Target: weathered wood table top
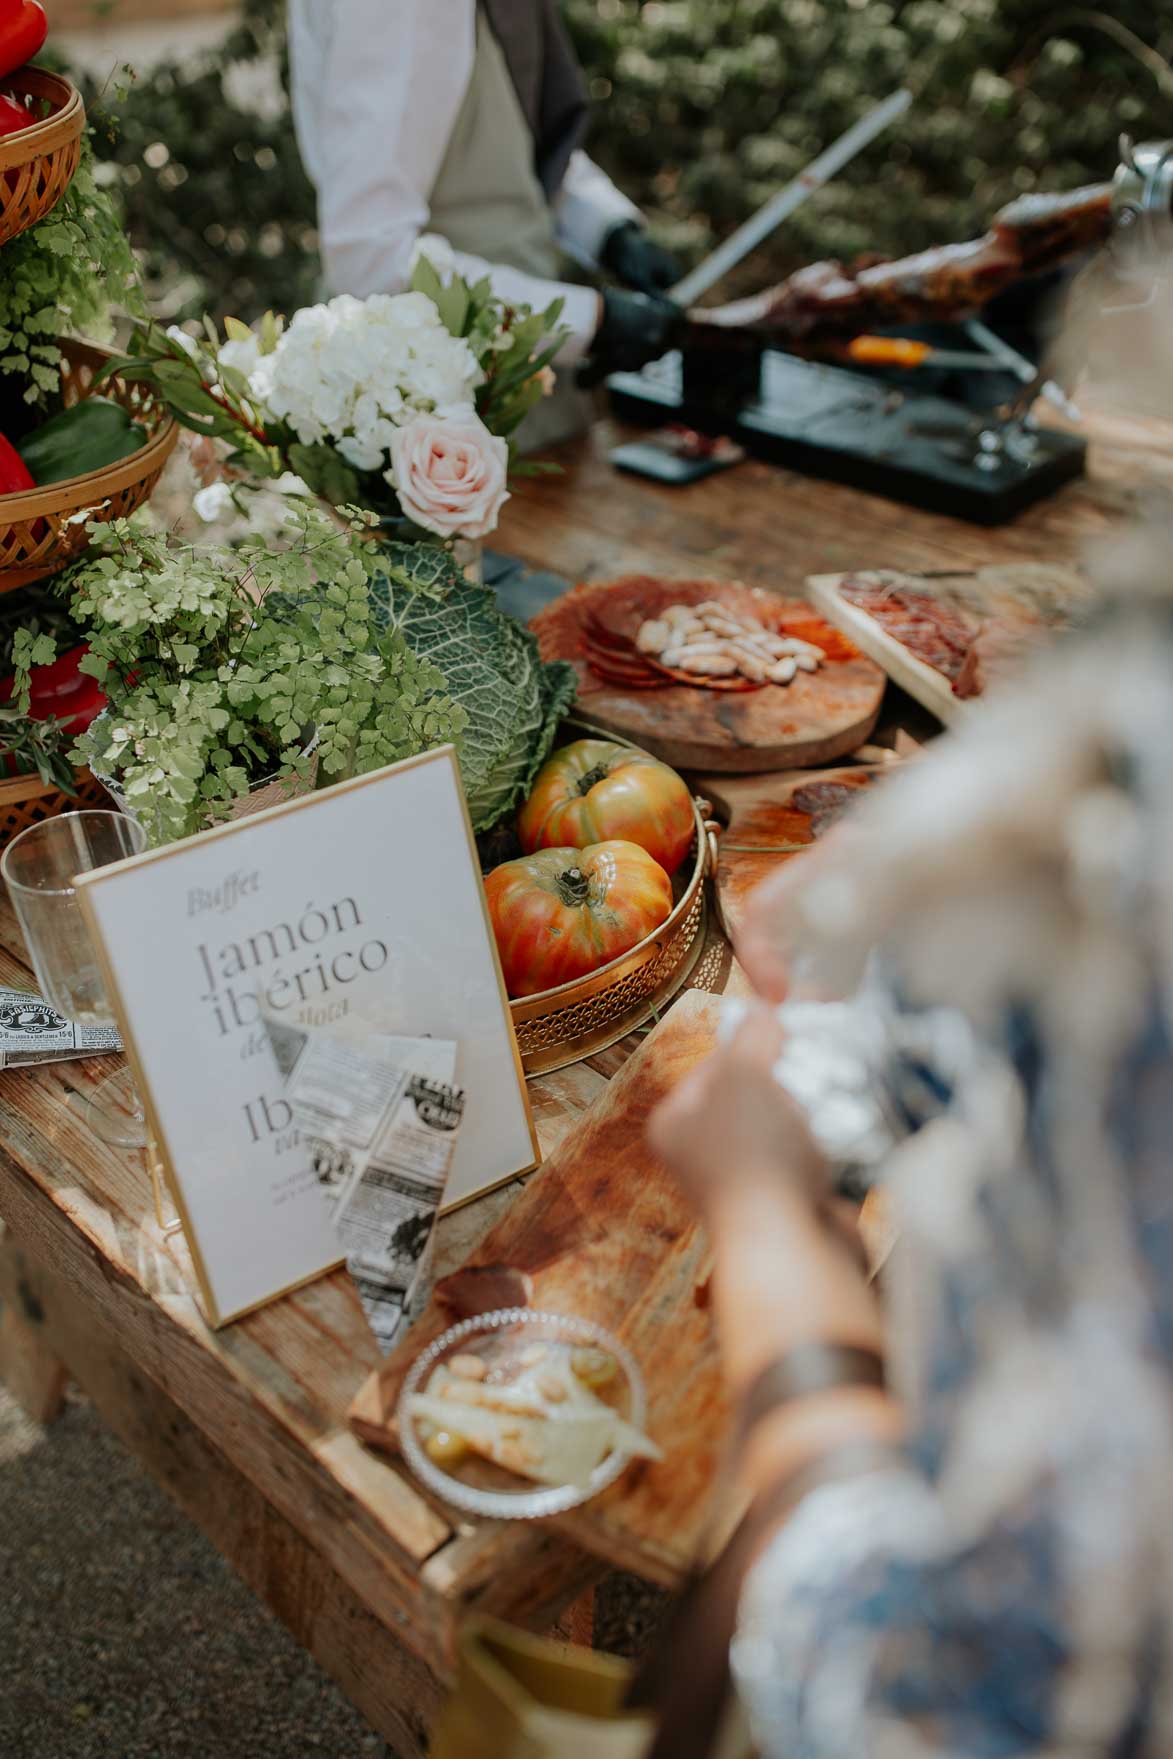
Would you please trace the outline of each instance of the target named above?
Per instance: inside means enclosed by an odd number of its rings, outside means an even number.
[[[421,1751],[460,1609],[471,1602],[535,1626],[551,1620],[602,1567],[573,1540],[540,1524],[464,1523],[429,1503],[399,1466],[366,1450],[347,1428],[346,1410],[379,1356],[346,1274],[336,1273],[215,1334],[201,1320],[180,1242],[160,1236],[141,1159],[97,1142],[69,1100],[109,1072],[108,1058],[0,1075],[0,1217],[25,1258],[0,1284],[0,1300],[23,1303],[114,1426],[405,1755]],[[751,462],[684,490],[657,488],[611,471],[606,450],[628,431],[607,422],[560,453],[565,475],[522,485],[507,506],[496,547],[576,580],[638,571],[734,576],[793,595],[808,574],[882,565],[929,569],[1015,559],[1062,560],[1129,509],[1147,477],[1173,481],[1173,447],[1122,422],[1094,452],[1091,480],[1068,488],[1008,528],[990,533]],[[538,1130],[547,1155],[603,1089],[633,1048],[629,1043],[530,1085]],[[459,1262],[509,1205],[515,1185],[441,1222],[440,1269]],[[21,936],[5,898],[0,901],[0,983],[31,987]],[[665,1576],[664,1549],[658,1534],[647,1559],[649,1574]]]

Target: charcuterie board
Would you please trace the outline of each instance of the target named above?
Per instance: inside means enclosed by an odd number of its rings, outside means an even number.
[[[890,678],[946,725],[957,722],[990,684],[1013,669],[1022,657],[1065,622],[1088,588],[1074,569],[1043,564],[1017,564],[928,576],[885,570],[808,577],[805,587],[812,603],[834,625],[884,669]]]
[[[694,1557],[706,1516],[703,1488],[713,1480],[727,1413],[707,1300],[708,1247],[694,1210],[645,1143],[647,1119],[657,1104],[714,1045],[719,999],[691,992],[683,997],[601,1093],[467,1262],[472,1266],[503,1266],[529,1277],[533,1308],[591,1319],[614,1331],[635,1355],[647,1386],[647,1431],[665,1448],[662,1462],[635,1465],[602,1497],[553,1521],[589,1551],[616,1564],[657,1571],[667,1583],[676,1581]],[[435,1300],[362,1388],[350,1409],[350,1425],[364,1442],[395,1449],[394,1413],[402,1380],[415,1356],[452,1323],[453,1315]]]
[[[623,662],[616,668],[621,676],[602,676],[588,657],[592,627],[610,617],[618,629],[625,613],[633,635],[640,624],[639,584],[663,597],[665,581],[630,576],[619,581],[581,585],[541,610],[531,623],[545,659],[568,659],[578,670],[580,711],[593,725],[637,742],[676,768],[723,773],[754,773],[827,764],[845,756],[868,738],[877,718],[885,686],[884,671],[814,613],[806,601],[783,598],[735,583],[681,580],[669,583],[684,601],[715,597],[785,636],[792,629],[808,642],[826,645],[826,660],[813,672],[800,672],[789,684],[738,688],[714,687],[663,680],[661,688],[644,688],[622,681]]]

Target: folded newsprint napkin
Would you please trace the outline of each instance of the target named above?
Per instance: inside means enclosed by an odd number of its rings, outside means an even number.
[[[265,1023],[286,1082],[285,1096],[310,1149],[316,1171],[328,1197],[350,1271],[379,1344],[387,1352],[427,1285],[436,1216],[443,1198],[464,1110],[464,1094],[453,1085],[457,1050],[456,1041],[406,1038],[371,1030],[309,1028],[269,1020]]]
[[[82,1025],[64,1018],[35,992],[3,988],[0,992],[0,1068],[18,1067],[120,1051],[122,1044],[115,1026]]]

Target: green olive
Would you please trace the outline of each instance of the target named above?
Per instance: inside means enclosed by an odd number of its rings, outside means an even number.
[[[439,1428],[431,1434],[425,1443],[425,1450],[429,1458],[436,1464],[444,1468],[451,1468],[461,1463],[470,1450],[462,1437]]]

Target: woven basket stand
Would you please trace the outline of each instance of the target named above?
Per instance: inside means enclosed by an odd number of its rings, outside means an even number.
[[[37,774],[0,778],[0,849],[30,826],[64,812],[88,809],[110,810],[114,807],[104,788],[88,770],[75,771],[77,795],[72,799],[55,785],[43,783]]]
[[[0,592],[25,586],[60,571],[84,549],[88,540],[84,521],[68,522],[88,510],[103,520],[129,516],[149,497],[178,438],[178,427],[159,395],[145,383],[118,375],[104,381],[99,393],[121,404],[147,432],[147,443],[128,456],[104,468],[23,492],[0,496]],[[62,342],[63,401],[68,408],[90,393],[94,379],[112,356],[112,350],[91,343],[65,338]]]
[[[31,115],[48,103],[49,113],[26,128],[0,138],[0,247],[45,217],[61,198],[77,171],[85,114],[80,94],[67,79],[32,66],[20,68],[0,81],[0,89],[28,107]]]

